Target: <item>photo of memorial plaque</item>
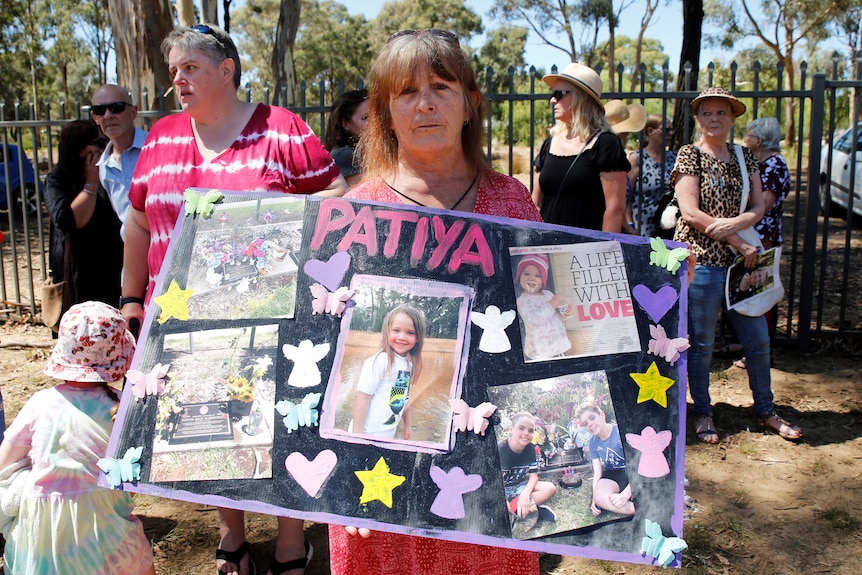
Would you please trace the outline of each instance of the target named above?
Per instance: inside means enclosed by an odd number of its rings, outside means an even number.
[[[227,408],[227,402],[204,402],[184,405],[180,414],[176,425],[169,439],[169,444],[179,444],[233,439],[233,431]]]

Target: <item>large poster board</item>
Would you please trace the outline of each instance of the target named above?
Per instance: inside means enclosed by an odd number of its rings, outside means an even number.
[[[103,485],[178,499],[339,524],[485,544],[640,563],[677,564],[682,541],[686,332],[685,249],[663,241],[475,215],[339,199],[225,192],[219,204],[180,217],[144,325],[108,450],[110,472]],[[534,472],[541,482],[534,499],[543,503],[518,511],[519,482]],[[607,484],[629,494],[615,511],[602,507]]]

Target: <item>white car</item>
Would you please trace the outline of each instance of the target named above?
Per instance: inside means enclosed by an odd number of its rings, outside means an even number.
[[[852,206],[853,213],[862,216],[862,122],[857,125],[855,132],[856,141],[855,160],[851,154],[853,145],[854,129],[848,129],[839,137],[835,139],[832,148],[826,144],[822,150],[820,171],[821,175],[820,184],[821,210],[825,213],[834,213],[833,208],[837,205],[847,210],[849,202],[849,193],[851,174],[855,171]],[[830,162],[831,152],[831,185],[827,178]]]

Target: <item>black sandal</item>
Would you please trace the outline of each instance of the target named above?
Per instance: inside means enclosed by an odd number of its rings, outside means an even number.
[[[256,568],[254,562],[249,554],[250,548],[248,541],[244,541],[235,551],[228,551],[218,548],[217,549],[215,555],[217,560],[222,560],[226,562],[231,563],[237,566],[237,571],[240,568],[242,559],[248,554],[248,561],[249,575],[256,575]],[[217,569],[217,575],[223,575],[223,572]]]
[[[294,569],[305,569],[313,556],[313,548],[309,542],[305,541],[306,556],[285,562],[280,562],[276,560],[274,555],[269,566],[269,570],[272,575],[278,575]]]

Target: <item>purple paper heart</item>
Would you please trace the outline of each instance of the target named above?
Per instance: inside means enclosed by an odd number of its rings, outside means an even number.
[[[306,274],[326,287],[329,291],[333,292],[339,288],[344,277],[349,267],[351,260],[350,254],[346,252],[335,252],[326,263],[317,259],[308,260],[304,265],[304,270]]]
[[[678,298],[678,293],[672,286],[668,285],[662,286],[657,292],[653,292],[646,286],[642,284],[638,284],[633,289],[633,294],[636,300],[654,322],[658,323],[675,304]]]

